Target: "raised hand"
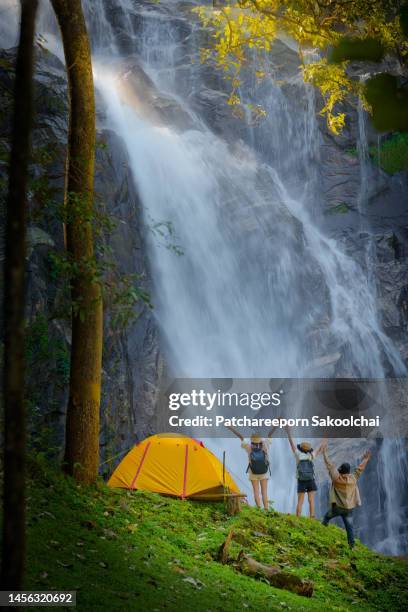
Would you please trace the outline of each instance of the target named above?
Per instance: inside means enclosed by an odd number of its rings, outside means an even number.
[[[319,455],[319,454],[327,452],[327,446],[328,442],[326,438],[323,438],[320,443],[315,452],[314,453],[314,457],[320,456]]]

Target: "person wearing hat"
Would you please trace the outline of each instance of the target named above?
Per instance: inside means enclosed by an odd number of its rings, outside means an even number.
[[[323,451],[323,440],[315,452],[312,446],[307,442],[302,442],[296,446],[294,442],[289,427],[286,427],[288,437],[291,448],[295,456],[297,467],[297,500],[296,515],[301,516],[305,493],[307,493],[309,506],[309,514],[310,518],[315,518],[315,496],[317,489],[314,468],[314,460]]]
[[[241,433],[233,427],[228,427],[229,430],[241,440],[241,447],[247,452],[248,458],[248,464],[247,473],[252,486],[256,507],[261,508],[261,496],[264,509],[268,511],[268,499],[267,486],[270,473],[269,452],[272,436],[277,427],[273,427],[269,432],[267,438],[263,438],[259,433],[255,432],[251,435],[249,440],[245,440]]]
[[[364,453],[362,461],[353,472],[349,462],[342,463],[337,469],[329,460],[326,441],[323,450],[323,457],[332,482],[329,497],[330,508],[324,517],[322,522],[326,527],[331,519],[340,516],[342,519],[346,530],[349,547],[353,549],[354,543],[354,532],[352,516],[354,508],[361,505],[361,499],[357,482],[371,457],[371,451],[368,450]]]

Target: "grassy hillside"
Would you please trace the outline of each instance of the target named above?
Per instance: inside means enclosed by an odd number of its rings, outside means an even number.
[[[279,609],[296,610],[399,610],[408,608],[408,566],[406,562],[377,555],[359,543],[351,553],[347,546],[344,532],[335,526],[325,528],[316,521],[246,507],[238,517],[227,517],[222,504],[207,504],[176,500],[149,493],[110,490],[102,483],[92,488],[79,487],[42,462],[32,463],[29,490],[29,550],[27,588],[37,590],[56,588],[77,591],[78,610],[184,610],[225,611],[243,609],[262,611]],[[259,580],[239,574],[230,566],[223,566],[215,560],[216,552],[232,526],[235,536],[230,553],[235,556],[242,548],[258,560],[280,565],[315,581],[315,593],[311,600],[274,588]]]

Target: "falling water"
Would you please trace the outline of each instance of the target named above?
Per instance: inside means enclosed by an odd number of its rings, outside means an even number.
[[[407,547],[407,534],[403,535],[401,527],[405,521],[405,513],[403,507],[403,502],[407,485],[407,475],[408,467],[404,440],[385,438],[380,445],[376,467],[377,475],[377,482],[381,483],[377,493],[377,516],[384,516],[385,528],[380,524],[375,525],[371,539],[372,544],[380,551],[395,554],[402,553]],[[370,151],[368,133],[368,117],[360,100],[358,108],[358,137],[357,148],[360,164],[360,191],[358,195],[358,207],[360,215],[360,224],[361,230],[366,232],[366,237],[364,253],[364,263],[371,292],[375,299],[377,295],[377,286],[375,272],[375,266],[377,259],[375,239],[368,221],[367,209],[370,205],[370,196],[377,176],[370,163]],[[389,405],[390,401],[385,384],[382,391],[384,405]],[[377,141],[378,153],[378,160],[380,160],[379,136]],[[378,376],[383,377],[385,372],[380,372]]]
[[[139,60],[159,92],[172,96],[189,118],[186,129],[147,120],[140,101],[137,109],[127,97],[123,83],[106,65],[98,71],[98,83],[107,104],[109,122],[124,138],[147,219],[171,224],[176,242],[184,252],[181,256],[150,239],[150,259],[155,281],[156,314],[165,340],[167,356],[175,375],[197,377],[285,377],[306,375],[311,359],[338,351],[347,356],[346,373],[351,376],[384,377],[384,364],[400,375],[406,370],[390,340],[383,334],[378,321],[375,295],[367,265],[362,267],[340,249],[336,242],[323,234],[315,221],[316,204],[322,197],[319,191],[319,133],[316,123],[312,89],[298,84],[305,103],[299,108],[270,80],[257,87],[252,84],[241,92],[243,98],[261,100],[270,120],[259,128],[248,126],[240,141],[214,134],[189,102],[201,70],[195,66],[194,77],[181,85],[177,77],[180,48],[177,29],[159,19],[147,18],[139,30]],[[278,510],[292,510],[295,494],[292,459],[286,442],[278,440],[273,449],[274,480],[271,495]],[[362,210],[368,201],[367,179],[368,151],[364,134],[365,124],[360,121],[361,181],[360,205]],[[235,442],[223,441],[233,474],[244,474],[245,458]],[[321,335],[318,355],[306,339],[321,321],[329,321]],[[388,523],[388,537],[394,542],[396,512]],[[384,462],[386,443],[379,464],[393,466],[395,461]],[[219,452],[219,441],[209,444]],[[396,552],[390,542],[384,548]],[[365,256],[370,261],[371,244]],[[386,503],[393,497],[387,492]]]
[[[172,0],[165,3],[90,0],[84,3],[93,43],[96,83],[106,106],[106,124],[120,134],[127,149],[144,216],[152,274],[155,311],[168,364],[176,377],[308,377],[311,363],[327,355],[341,355],[336,373],[341,376],[383,378],[386,371],[405,375],[405,367],[395,347],[382,330],[378,320],[375,290],[365,263],[357,262],[320,229],[321,192],[320,165],[321,136],[316,122],[313,90],[294,75],[282,88],[273,81],[275,66],[270,65],[271,76],[258,85],[249,76],[243,84],[242,98],[262,104],[268,118],[259,125],[246,125],[230,118],[226,104],[221,121],[216,118],[223,102],[221,78],[211,68],[199,66],[198,51],[203,38],[201,28],[183,3]],[[401,517],[388,506],[401,502],[396,492],[400,484],[395,445],[385,442],[378,471],[385,494],[388,520],[386,539],[381,545],[387,552],[400,552],[395,542]],[[277,440],[272,451],[274,477],[270,495],[279,510],[293,511],[295,495],[294,463],[286,441]],[[241,480],[247,464],[236,440],[224,440],[230,470]],[[360,211],[367,205],[365,168],[368,158],[361,110],[359,150],[362,163]],[[213,106],[202,103],[212,97],[218,103]],[[166,244],[156,235],[167,231]],[[219,450],[219,442],[209,441],[211,447]],[[325,371],[314,371],[314,375],[326,376]],[[137,70],[137,85],[131,80]]]

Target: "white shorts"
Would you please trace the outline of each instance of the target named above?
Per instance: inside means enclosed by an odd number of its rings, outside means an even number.
[[[263,474],[254,474],[250,471],[249,470],[248,475],[250,481],[255,481],[268,480],[269,478],[269,472],[267,472]]]

